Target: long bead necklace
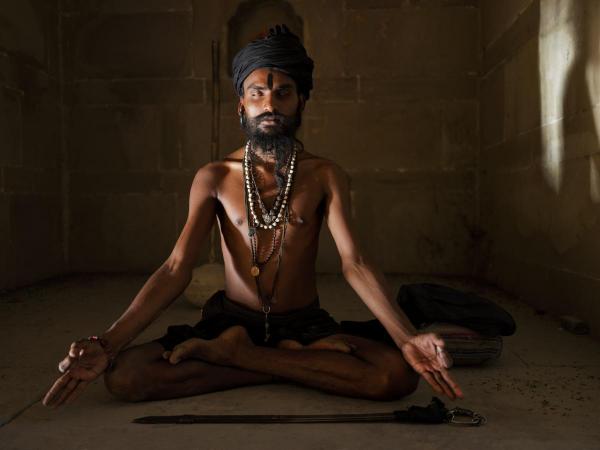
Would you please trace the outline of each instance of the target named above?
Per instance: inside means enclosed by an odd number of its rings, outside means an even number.
[[[261,198],[254,176],[253,166],[250,157],[250,142],[248,142],[245,149],[243,167],[245,193],[244,197],[251,251],[251,268],[250,272],[254,279],[257,287],[257,293],[261,301],[262,310],[265,315],[265,337],[263,341],[267,342],[270,336],[269,329],[269,316],[272,301],[274,297],[280,268],[287,226],[289,219],[289,200],[292,184],[297,151],[295,147],[288,158],[285,188],[279,191],[277,198],[272,209],[267,211]],[[269,262],[275,252],[277,231],[281,225],[281,235],[276,270],[270,295],[264,295],[259,280],[261,273],[261,268]],[[273,236],[269,253],[263,261],[258,261],[258,242],[257,227],[273,230]],[[263,222],[254,209],[254,198],[261,208]]]
[[[261,212],[263,221],[265,225],[275,225],[281,220],[281,216],[279,213],[283,199],[287,201],[287,193],[283,190],[279,189],[278,194],[272,208],[269,211],[265,206],[259,194],[258,196],[259,190],[256,181],[256,179],[252,165],[249,171],[252,191],[256,194],[256,199]],[[291,151],[286,162],[286,167],[291,168],[293,170],[291,162],[292,162],[293,153]],[[286,188],[288,184],[286,181]]]
[[[249,155],[250,143],[248,142],[246,146],[244,157],[244,169],[245,187],[249,199],[250,213],[258,227],[265,229],[273,229],[277,227],[279,223],[283,218],[284,209],[287,207],[289,195],[291,189],[297,154],[295,146],[288,158],[287,167],[288,165],[287,177],[284,189],[279,191],[277,198],[273,207],[270,211],[267,211],[261,198],[256,183],[252,163]],[[255,210],[254,200],[255,196],[262,213],[260,217]]]

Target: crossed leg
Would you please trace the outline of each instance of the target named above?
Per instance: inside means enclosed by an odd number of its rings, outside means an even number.
[[[105,375],[106,387],[114,394],[123,399],[133,401],[162,399],[194,395],[241,386],[273,382],[282,380],[294,382],[339,395],[384,400],[398,398],[411,393],[416,389],[418,377],[406,363],[399,350],[361,337],[341,334],[328,337],[305,346],[293,341],[283,341],[278,348],[260,347],[253,344],[243,327],[236,326],[228,329],[214,340],[190,339],[176,346],[172,352],[165,352],[160,344],[154,342],[131,348],[119,355],[112,370]]]

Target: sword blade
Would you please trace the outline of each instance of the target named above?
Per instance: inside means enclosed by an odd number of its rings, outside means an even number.
[[[364,422],[392,422],[396,421],[396,416],[392,413],[362,413],[360,414],[343,414],[321,415],[184,415],[162,416],[147,416],[136,418],[131,422],[141,424],[186,424],[209,423],[321,423]]]

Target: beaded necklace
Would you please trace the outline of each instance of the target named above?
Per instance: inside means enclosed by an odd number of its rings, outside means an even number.
[[[288,169],[286,175],[285,187],[279,191],[273,207],[268,211],[260,196],[254,173],[254,169],[250,154],[250,142],[248,141],[245,148],[243,170],[245,193],[244,197],[251,251],[251,267],[250,272],[256,283],[258,295],[261,301],[262,310],[265,315],[265,337],[263,341],[267,342],[270,336],[269,329],[269,316],[272,301],[274,297],[280,268],[287,225],[289,221],[289,199],[293,181],[297,154],[297,150],[295,146],[290,153],[286,164]],[[263,294],[259,280],[261,273],[261,268],[267,264],[275,253],[277,231],[281,226],[281,235],[275,276],[270,294]],[[257,227],[267,230],[273,230],[273,236],[270,250],[263,261],[258,261],[258,242]],[[255,209],[255,201],[260,209],[260,216]]]

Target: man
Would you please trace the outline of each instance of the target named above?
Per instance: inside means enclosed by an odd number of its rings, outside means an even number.
[[[239,99],[238,110],[241,126],[248,135],[248,143],[222,160],[199,168],[191,187],[188,219],[172,252],[163,265],[151,276],[123,315],[100,337],[93,336],[74,342],[59,368],[62,373],[44,399],[44,405],[57,406],[74,400],[87,384],[103,374],[108,390],[121,399],[132,401],[163,399],[200,394],[240,386],[286,380],[341,395],[375,399],[397,399],[414,391],[420,374],[438,394],[462,398],[461,390],[448,373],[449,358],[444,349],[444,343],[436,334],[418,334],[395,302],[382,274],[366,260],[358,245],[351,221],[348,177],[336,163],[307,152],[294,137],[311,90],[313,63],[297,37],[279,26],[262,39],[251,42],[234,57],[233,80]],[[315,269],[319,232],[323,219],[327,222],[341,257],[344,277],[391,335],[397,347],[341,332],[340,327],[318,303]],[[170,326],[165,337],[121,351],[188,286],[202,243],[207,237],[216,218],[219,224],[225,269],[225,290],[214,295],[203,308],[202,320],[194,326]]]

